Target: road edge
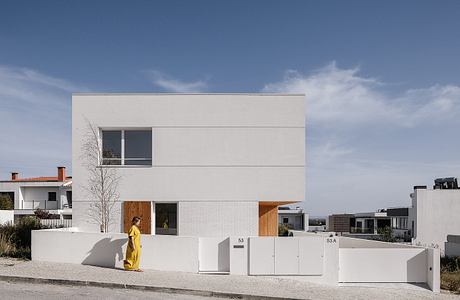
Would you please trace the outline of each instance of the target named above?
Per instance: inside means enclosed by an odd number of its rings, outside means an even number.
[[[40,278],[22,276],[4,275],[0,275],[0,281],[16,283],[48,284],[56,285],[75,286],[85,286],[107,288],[125,289],[140,290],[173,294],[180,294],[207,297],[227,298],[232,299],[257,300],[282,300],[291,299],[295,300],[295,298],[288,298],[246,294],[203,290],[198,290],[182,288],[167,287],[144,285],[127,284],[106,282],[74,280],[66,279],[45,278],[39,277]]]

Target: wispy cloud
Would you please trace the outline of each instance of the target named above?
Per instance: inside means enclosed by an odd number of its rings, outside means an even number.
[[[65,80],[47,75],[33,69],[5,66],[0,66],[0,118],[3,124],[3,129],[0,133],[0,144],[4,145],[0,150],[0,178],[5,178],[11,170],[19,171],[25,175],[43,175],[44,171],[54,175],[56,165],[61,164],[70,167],[71,155],[71,92],[88,91],[83,87]]]
[[[155,70],[151,70],[146,72],[146,73],[151,80],[154,85],[168,92],[187,93],[196,93],[205,92],[208,88],[208,84],[206,80],[202,80],[187,82],[174,78],[159,71]]]
[[[460,87],[452,85],[437,85],[426,88],[407,90],[396,96],[390,95],[385,90],[386,84],[374,78],[360,76],[359,68],[345,69],[339,69],[334,61],[326,66],[311,73],[303,74],[294,70],[286,71],[284,77],[281,81],[268,84],[262,90],[266,92],[278,92],[305,93],[307,100],[307,121],[318,125],[331,124],[339,124],[347,126],[382,123],[403,126],[415,126],[421,122],[431,122],[453,120],[460,116]]]
[[[435,85],[423,88],[402,90],[398,93],[390,92],[391,86],[375,78],[362,76],[359,68],[342,69],[333,62],[324,67],[305,74],[295,70],[288,70],[280,81],[267,84],[263,87],[263,92],[306,93],[307,147],[307,192],[305,205],[314,214],[327,214],[333,212],[348,212],[379,209],[387,206],[410,205],[408,195],[413,185],[430,183],[435,177],[460,175],[460,163],[457,157],[460,144],[455,137],[460,123],[460,85]]]

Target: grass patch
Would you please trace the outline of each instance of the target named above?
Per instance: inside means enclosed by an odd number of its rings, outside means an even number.
[[[460,257],[442,257],[441,260],[441,288],[455,293],[460,294]]]

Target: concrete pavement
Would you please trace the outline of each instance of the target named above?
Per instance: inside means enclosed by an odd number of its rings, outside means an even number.
[[[162,300],[166,299],[175,300],[195,300],[222,299],[199,296],[166,293],[126,289],[110,289],[106,288],[85,286],[86,287],[76,286],[24,283],[12,283],[0,281],[0,298],[4,300],[16,299],[27,300],[50,300],[73,299],[83,300],[84,299],[112,299],[116,300],[127,299],[145,299]]]
[[[441,294],[435,294],[423,287],[406,284],[396,284],[360,286],[350,285],[337,287],[315,284],[292,279],[269,277],[225,275],[208,275],[174,272],[168,272],[147,270],[143,273],[129,272],[121,270],[82,265],[10,260],[12,259],[0,259],[0,279],[4,281],[47,283],[70,285],[86,285],[98,287],[125,288],[148,290],[156,292],[162,292],[187,295],[249,299],[289,298],[294,299],[444,299],[459,299],[459,295]]]

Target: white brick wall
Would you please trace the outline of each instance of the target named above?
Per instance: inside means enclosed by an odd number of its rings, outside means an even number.
[[[185,236],[216,237],[239,236],[237,235],[248,236],[258,236],[258,202],[181,202],[179,205],[179,234]]]

